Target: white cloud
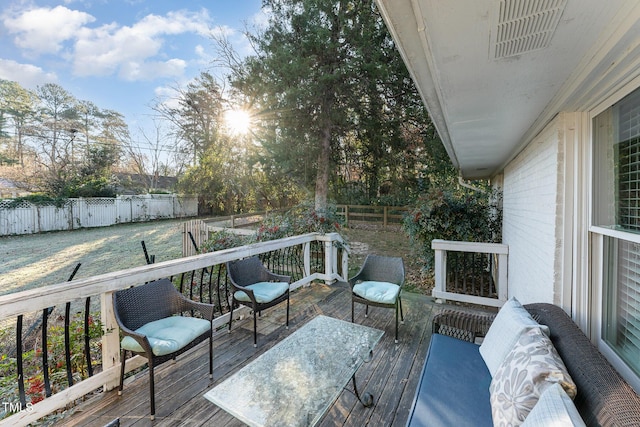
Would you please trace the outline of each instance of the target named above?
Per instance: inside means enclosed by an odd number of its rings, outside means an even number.
[[[271,18],[272,12],[270,8],[264,7],[257,13],[252,16],[249,21],[252,26],[258,30],[262,30],[267,28],[269,24],[269,19]]]
[[[218,38],[227,38],[235,34],[236,30],[226,25],[220,25],[210,29],[209,29],[207,34],[209,37]]]
[[[167,51],[173,49],[184,54],[173,43],[172,37],[189,34],[195,34],[205,37],[209,36],[211,19],[206,8],[196,12],[182,10],[169,12],[165,15],[148,14],[130,26],[113,23],[96,26],[89,26],[97,20],[90,14],[60,6],[52,8],[40,7],[20,10],[6,11],[0,17],[7,33],[14,37],[13,42],[26,56],[34,58],[43,54],[62,54],[71,65],[73,74],[77,76],[107,76],[116,75],[126,80],[148,80],[160,77],[177,77],[185,72],[186,62]]]
[[[57,77],[55,73],[51,73],[45,72],[42,68],[29,64],[22,64],[12,60],[2,59],[0,57],[0,79],[8,80],[17,82],[25,88],[35,89],[39,85],[46,83],[57,82]]]
[[[150,35],[179,34],[189,32],[198,34],[204,36],[208,36],[210,18],[207,10],[203,8],[200,12],[178,11],[174,11],[168,12],[166,16],[148,15],[133,26],[136,30]]]
[[[204,35],[209,31],[208,23],[210,18],[205,10],[197,13],[183,11],[169,12],[166,16],[148,15],[132,26],[117,27],[114,24],[93,29],[84,28],[78,33],[73,64],[74,73],[79,76],[98,75],[110,75],[116,73],[128,80],[147,80],[159,77],[175,77],[184,71],[186,64],[182,59],[159,60],[164,54],[162,50],[165,44],[165,36],[192,33]]]
[[[69,9],[63,6],[57,6],[53,8],[34,8],[22,11],[16,14],[3,16],[3,23],[8,33],[14,35],[14,41],[15,45],[33,54],[56,53],[62,49],[64,42],[73,39],[79,30],[89,23],[95,21],[94,17],[84,12]]]
[[[187,64],[184,60],[178,59],[172,59],[162,62],[158,61],[138,62],[133,61],[122,65],[120,68],[120,77],[127,81],[148,80],[152,80],[158,77],[178,77],[183,75]]]
[[[174,87],[168,86],[164,86],[156,87],[154,91],[156,97],[155,101],[161,104],[170,109],[176,109],[180,107],[180,98],[181,94],[179,90]]]

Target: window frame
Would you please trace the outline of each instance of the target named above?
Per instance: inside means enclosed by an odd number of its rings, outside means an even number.
[[[597,223],[598,215],[607,201],[600,201],[603,189],[596,177],[598,169],[595,165],[599,158],[596,143],[595,118],[633,92],[640,89],[640,75],[588,112],[588,119],[589,151],[591,158],[589,165],[590,170],[588,179],[589,193],[591,200],[589,204],[589,226],[590,254],[589,259],[591,263],[589,288],[592,296],[592,301],[588,309],[592,315],[591,329],[593,334],[593,338],[599,350],[634,389],[640,393],[640,377],[617,353],[603,338],[603,325],[605,317],[604,303],[605,293],[604,287],[608,266],[604,265],[606,259],[605,250],[605,238],[620,239],[640,244],[640,234],[602,226]]]

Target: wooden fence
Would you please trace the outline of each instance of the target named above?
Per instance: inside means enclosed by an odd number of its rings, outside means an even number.
[[[168,194],[147,194],[134,196],[119,196],[115,198],[88,198],[68,199],[63,206],[45,205],[35,205],[26,201],[20,202],[16,206],[12,200],[0,200],[0,236],[28,234],[52,231],[70,230],[79,228],[100,227],[123,223],[147,221],[151,220],[188,217],[198,216],[198,204],[197,197]]]
[[[401,224],[404,217],[410,209],[409,207],[389,206],[350,205],[337,205],[337,213],[344,217],[345,223],[348,226],[353,223],[380,224],[384,226]]]

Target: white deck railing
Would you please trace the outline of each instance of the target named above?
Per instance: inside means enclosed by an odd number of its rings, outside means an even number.
[[[24,426],[68,405],[99,388],[110,390],[117,386],[119,379],[119,360],[120,344],[118,328],[113,312],[112,301],[113,292],[164,277],[169,277],[239,259],[293,246],[304,245],[304,277],[291,285],[291,291],[319,279],[328,283],[338,280],[346,280],[348,272],[348,250],[343,250],[339,261],[337,243],[345,245],[338,233],[321,234],[312,233],[292,237],[157,263],[109,273],[84,279],[80,279],[12,294],[0,296],[0,321],[2,325],[10,324],[17,316],[41,311],[47,308],[90,297],[100,296],[101,318],[104,333],[102,337],[102,372],[69,387],[0,421],[0,426]],[[311,243],[315,241],[324,242],[325,264],[325,273],[311,273]],[[144,358],[137,356],[126,363],[127,372],[147,363]],[[214,329],[228,323],[229,313],[214,319]],[[248,309],[234,310],[234,317],[246,313]],[[17,402],[2,402],[5,406],[9,405],[15,409]],[[338,272],[338,262],[342,265],[343,278]]]
[[[465,242],[438,240],[432,240],[431,248],[435,251],[434,267],[435,285],[431,295],[435,298],[489,306],[500,307],[508,299],[508,246],[503,244],[490,243]],[[492,284],[495,288],[491,296],[480,296],[477,291],[472,292],[466,291],[453,283],[452,277],[457,274],[467,280],[470,275],[476,274],[472,271],[460,271],[452,272],[450,266],[447,261],[449,252],[485,254],[487,267],[485,271],[490,277]]]

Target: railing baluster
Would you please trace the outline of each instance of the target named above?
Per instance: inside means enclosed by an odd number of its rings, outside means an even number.
[[[150,257],[147,250],[146,245],[144,239],[141,243],[146,262],[149,266],[149,264],[153,264],[153,262]]]
[[[51,397],[51,389],[49,375],[48,353],[47,326],[49,313],[53,310],[53,307],[42,310],[42,368],[44,380],[45,393],[46,397]]]
[[[184,272],[180,274],[179,291],[181,293],[183,293],[184,289],[184,278],[185,274],[189,274]]]
[[[228,280],[228,276],[226,273],[226,265],[221,265],[220,268],[221,270],[224,269],[224,276],[223,274],[224,281],[225,299],[227,303],[227,310],[229,310],[230,312],[231,302],[229,292]]]
[[[458,277],[458,264],[459,258],[455,252],[451,252],[451,257],[452,258],[447,261],[451,261],[450,266],[452,274],[452,278],[453,292],[460,292]]]
[[[23,350],[22,335],[23,315],[17,316],[16,329],[16,355],[17,375],[19,395],[21,405],[22,409],[26,407],[26,398],[24,382]]]
[[[193,301],[193,292],[194,280],[195,272],[193,269],[190,274],[190,279],[188,283],[189,285],[189,299],[192,299]]]
[[[478,271],[476,263],[477,261],[477,253],[469,253],[470,259],[470,263],[471,269],[470,267],[471,274],[466,276],[469,283],[470,289],[470,293],[473,295],[479,295],[479,291],[477,288],[477,283],[476,276],[480,275],[481,277],[482,272]]]
[[[204,267],[201,271],[199,285],[199,302],[204,302],[203,298],[204,280],[204,275],[206,270]]]
[[[87,372],[89,377],[93,376],[93,369],[91,353],[90,344],[90,302],[91,298],[88,296],[85,300],[84,325],[84,345],[85,357],[87,365]]]
[[[213,291],[212,284],[213,278],[214,266],[211,266],[211,270],[209,271],[208,272],[208,285],[207,283],[208,291],[208,304],[213,304],[213,300],[212,291]]]
[[[71,356],[70,333],[70,309],[71,303],[67,302],[65,305],[64,338],[65,358],[66,365],[67,381],[70,388],[73,384],[73,378],[71,362]]]
[[[220,288],[221,276],[223,268],[222,265],[218,265],[217,282],[217,294],[218,304],[219,310],[221,314],[223,313],[223,309],[221,303],[221,290]]]

